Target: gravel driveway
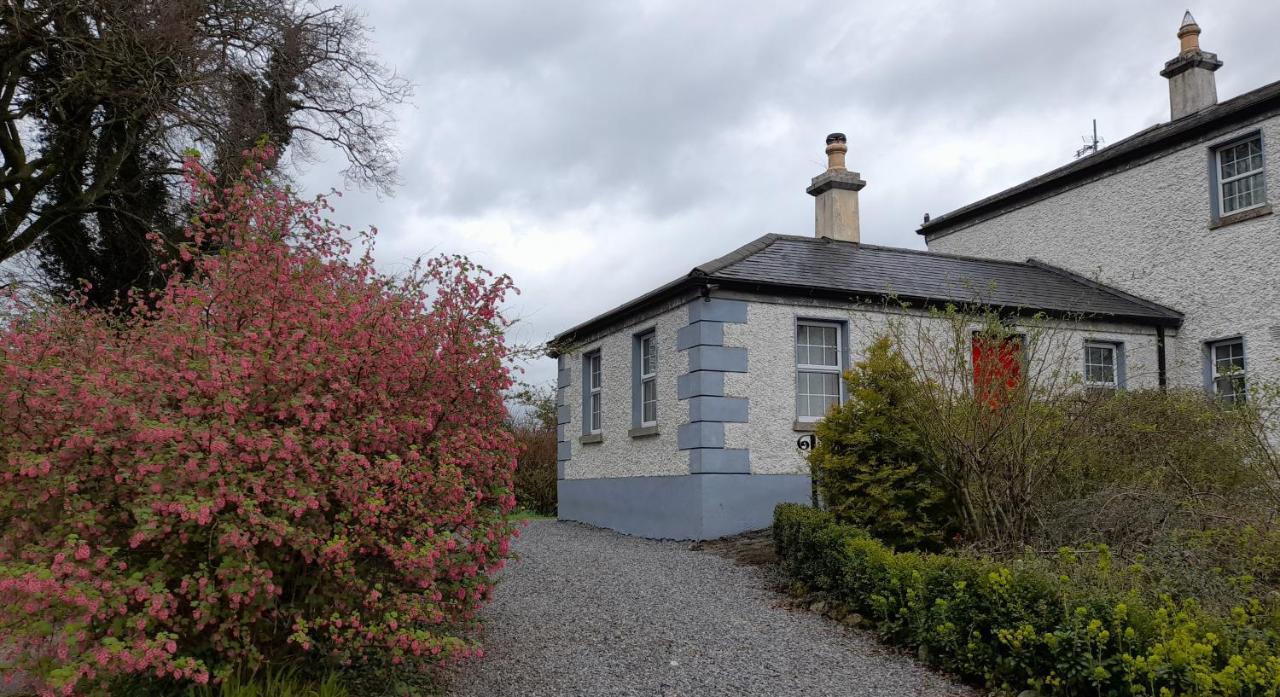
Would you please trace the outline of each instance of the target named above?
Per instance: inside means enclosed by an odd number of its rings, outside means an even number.
[[[456,696],[757,695],[770,697],[796,695],[969,695],[974,693],[879,645],[874,639],[814,614],[781,607],[782,596],[770,589],[766,570],[745,566],[706,552],[691,551],[688,543],[643,540],[573,523],[534,521],[514,544],[520,558],[504,571],[492,604],[485,609],[487,656],[463,668],[452,686]]]

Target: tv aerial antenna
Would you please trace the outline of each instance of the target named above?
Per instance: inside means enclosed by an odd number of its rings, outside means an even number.
[[[1079,158],[1096,153],[1104,143],[1104,140],[1099,137],[1097,127],[1097,122],[1095,118],[1092,121],[1092,136],[1082,136],[1082,140],[1085,144],[1075,152],[1075,157]]]

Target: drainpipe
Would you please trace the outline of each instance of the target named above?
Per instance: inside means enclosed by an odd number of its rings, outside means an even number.
[[[1157,325],[1156,329],[1157,335],[1157,352],[1158,386],[1161,391],[1165,391],[1167,387],[1166,345],[1165,340],[1165,328],[1161,325]]]

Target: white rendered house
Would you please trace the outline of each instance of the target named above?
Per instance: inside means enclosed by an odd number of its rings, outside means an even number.
[[[828,168],[807,189],[816,198],[815,236],[764,236],[655,290],[558,335],[548,346],[558,361],[559,516],[641,536],[706,539],[769,525],[775,503],[811,500],[808,466],[796,443],[831,406],[844,400],[841,375],[892,320],[889,299],[916,307],[976,303],[1001,309],[1015,326],[1035,313],[1069,319],[1074,366],[1085,382],[1116,388],[1198,387],[1228,400],[1247,399],[1251,384],[1280,381],[1280,219],[1272,215],[1271,192],[1280,191],[1280,82],[1219,103],[1213,77],[1222,62],[1198,47],[1199,28],[1188,12],[1178,32],[1182,50],[1160,73],[1169,80],[1171,119],[1025,183],[922,224],[929,252],[859,244],[858,193],[866,182],[845,167],[846,139],[839,133],[827,137]]]
[[[1015,260],[1034,257],[1176,309],[1185,315],[1182,327],[1167,343],[1168,384],[1177,387],[1201,387],[1229,399],[1244,399],[1250,384],[1280,382],[1280,219],[1273,214],[1274,197],[1280,192],[1280,81],[1219,103],[1213,75],[1223,63],[1199,47],[1200,28],[1188,12],[1178,32],[1182,50],[1160,72],[1169,80],[1171,119],[1051,172],[927,222],[919,230],[931,251]]]
[[[810,433],[829,408],[845,399],[842,375],[885,330],[891,317],[952,303],[1000,308],[1014,324],[1037,313],[1070,321],[1071,368],[1115,387],[1158,387],[1164,379],[1163,342],[1183,321],[1177,311],[1034,260],[1013,262],[859,244],[857,194],[866,183],[844,167],[845,137],[835,133],[827,138],[828,170],[814,179],[807,192],[816,197],[815,236],[766,235],[628,303],[559,334],[548,346],[558,361],[558,516],[648,537],[707,539],[767,526],[777,502],[811,500],[811,481],[797,437]]]

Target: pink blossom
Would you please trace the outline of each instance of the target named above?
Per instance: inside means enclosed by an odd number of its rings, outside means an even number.
[[[95,680],[148,672],[205,684],[217,668],[274,657],[259,628],[293,627],[289,644],[345,664],[400,653],[410,661],[450,661],[474,651],[475,617],[515,531],[503,515],[510,507],[515,444],[503,425],[503,392],[512,385],[501,307],[513,285],[459,256],[429,259],[401,278],[383,276],[345,230],[324,219],[330,209],[323,199],[305,201],[261,178],[257,164],[224,190],[193,160],[186,170],[194,215],[167,284],[155,297],[138,297],[125,320],[81,305],[34,311],[0,330],[0,477],[7,495],[0,511],[0,619],[18,669],[36,677],[67,667],[72,679],[47,693],[86,691]],[[319,582],[324,604],[280,591]]]

